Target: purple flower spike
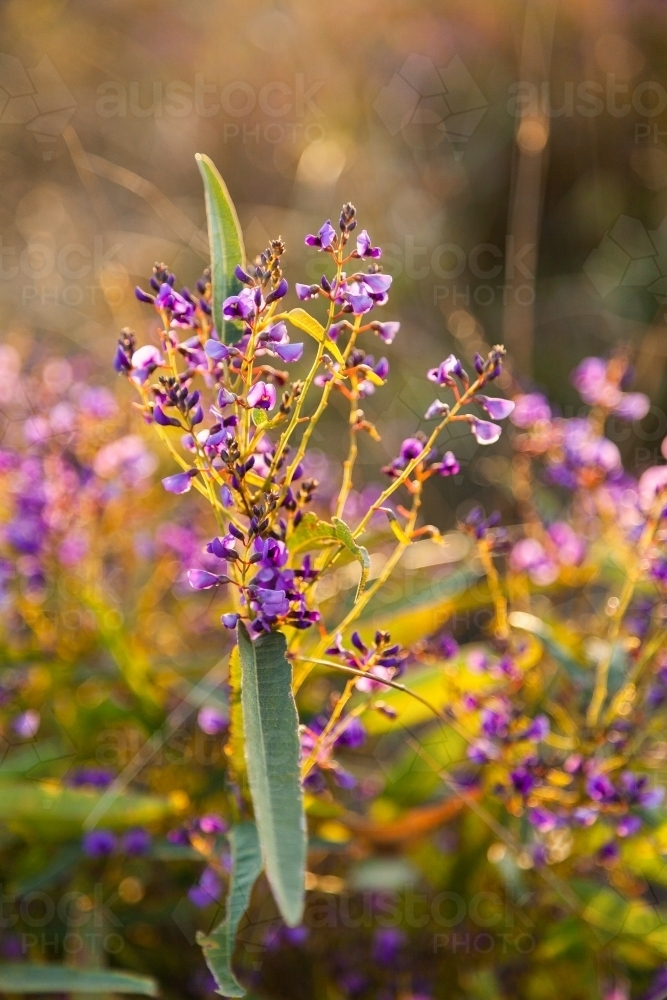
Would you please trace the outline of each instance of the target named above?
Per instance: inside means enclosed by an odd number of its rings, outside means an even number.
[[[217,575],[204,570],[192,569],[187,572],[188,581],[191,587],[196,590],[200,590],[209,589],[222,583],[227,581],[226,577]]]
[[[112,831],[104,829],[100,829],[90,831],[84,835],[82,845],[83,852],[89,857],[96,858],[107,856],[112,853],[116,845],[116,838]]]
[[[336,238],[336,234],[330,220],[327,220],[321,228],[316,236],[311,234],[307,235],[304,242],[309,246],[314,246],[321,250],[326,250],[332,247]]]
[[[261,381],[253,385],[248,393],[247,402],[250,407],[267,410],[271,410],[276,405],[276,390],[274,386]]]
[[[204,346],[204,348],[206,355],[216,362],[219,361],[225,360],[229,357],[230,351],[225,345],[215,340],[209,339]]]
[[[500,438],[503,429],[498,425],[491,422],[480,420],[472,416],[470,420],[472,432],[478,443],[482,445],[486,445],[494,443]]]
[[[162,484],[167,492],[175,494],[182,494],[188,492],[191,488],[193,479],[197,474],[197,470],[193,469],[170,476],[162,479]]]
[[[501,397],[488,397],[484,395],[479,395],[475,397],[475,401],[481,404],[482,406],[494,420],[501,420],[507,418],[513,411],[516,405],[513,401],[505,399]]]

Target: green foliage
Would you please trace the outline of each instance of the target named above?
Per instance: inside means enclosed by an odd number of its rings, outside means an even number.
[[[299,923],[303,912],[306,850],[306,828],[299,768],[300,752],[297,711],[291,688],[291,667],[285,656],[286,641],[282,632],[267,633],[252,642],[242,621],[238,623],[238,640],[242,671],[242,699],[247,771],[267,877],[280,910],[290,927]]]
[[[204,184],[210,249],[213,302],[213,321],[224,343],[234,343],[240,339],[242,331],[224,320],[222,306],[225,299],[240,288],[240,284],[234,274],[235,266],[244,266],[245,253],[242,233],[236,211],[226,186],[216,167],[207,155],[196,154],[196,159]]]
[[[232,864],[225,919],[208,935],[198,933],[197,940],[204,952],[205,959],[222,995],[230,997],[244,997],[245,991],[234,976],[231,966],[235,937],[240,921],[249,903],[253,885],[262,869],[262,859],[256,824],[246,822],[233,827],[229,834]]]
[[[153,997],[158,995],[157,983],[153,978],[138,974],[116,971],[79,969],[52,964],[39,965],[17,964],[10,964],[0,967],[0,992],[14,994],[69,993],[134,994]]]

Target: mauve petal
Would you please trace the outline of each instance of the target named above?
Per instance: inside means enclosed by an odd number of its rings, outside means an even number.
[[[486,445],[494,443],[501,437],[502,429],[499,425],[474,418],[471,421],[471,426],[472,432],[478,443],[482,445]]]
[[[191,488],[192,484],[192,480],[196,474],[196,469],[183,472],[162,479],[162,484],[167,491],[174,494],[182,494],[188,492]]]

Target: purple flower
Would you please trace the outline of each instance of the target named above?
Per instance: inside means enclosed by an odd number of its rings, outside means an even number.
[[[200,818],[198,822],[199,828],[203,834],[212,834],[216,835],[225,833],[228,829],[228,825],[226,821],[219,816],[214,814],[208,814]]]
[[[476,395],[473,400],[483,405],[482,406],[494,420],[501,420],[507,418],[513,411],[516,405],[513,401],[505,399],[501,397],[490,397],[483,395]]]
[[[190,569],[187,573],[187,577],[190,585],[193,589],[198,590],[209,589],[224,582],[228,582],[226,577],[217,575],[204,570],[194,569]]]
[[[643,473],[639,480],[638,487],[640,508],[646,513],[649,513],[653,508],[660,493],[667,490],[667,465],[651,467]]]
[[[197,474],[197,469],[192,469],[162,479],[162,484],[166,491],[175,494],[182,494],[190,491],[193,479]]]
[[[440,475],[444,477],[456,475],[460,472],[460,465],[456,457],[452,451],[446,451],[441,462],[437,467]]]
[[[612,802],[616,797],[616,793],[613,785],[608,777],[602,773],[589,778],[587,782],[587,791],[590,797],[595,801],[606,803]]]
[[[511,422],[516,426],[523,429],[529,428],[539,421],[547,421],[551,419],[551,410],[546,397],[541,393],[536,392],[518,395],[515,399],[515,407],[511,415]]]
[[[210,339],[205,342],[204,348],[206,355],[216,362],[226,360],[230,355],[230,351],[228,347],[218,341]]]
[[[395,963],[401,950],[405,946],[406,940],[406,934],[398,928],[387,927],[376,930],[373,936],[372,951],[372,960],[380,966],[390,966]]]
[[[295,290],[298,298],[303,301],[306,301],[317,297],[319,293],[319,285],[308,285],[300,283],[295,283]]]
[[[590,807],[578,807],[573,810],[572,817],[573,821],[578,825],[584,827],[589,827],[595,824],[598,818],[598,814],[597,810]]]
[[[449,405],[440,401],[437,398],[428,408],[424,416],[424,420],[430,420],[438,418],[447,414],[450,409]]]
[[[365,726],[358,717],[352,716],[347,720],[345,728],[341,734],[336,739],[336,745],[355,749],[361,747],[365,742],[367,735]]]
[[[518,767],[510,773],[510,779],[515,790],[520,794],[524,796],[529,794],[535,784],[535,777],[524,767]]]
[[[320,229],[316,236],[311,234],[305,237],[305,244],[309,246],[314,246],[321,250],[326,250],[332,247],[336,238],[336,234],[330,220],[327,220]]]
[[[132,371],[131,378],[136,382],[143,384],[157,367],[163,364],[163,359],[158,349],[150,345],[146,345],[133,353],[131,360]]]
[[[137,827],[126,831],[121,838],[121,849],[126,853],[132,855],[146,855],[151,849],[152,839],[148,831],[141,827]]]
[[[552,830],[557,826],[558,822],[556,815],[549,810],[540,807],[529,810],[528,815],[529,822],[541,833],[546,833]]]
[[[400,458],[408,462],[418,457],[424,449],[424,443],[418,438],[407,438],[401,443],[400,452]]]
[[[634,392],[632,393],[624,393],[621,400],[614,410],[614,414],[627,421],[641,420],[648,413],[650,406],[650,399],[643,393]]]
[[[116,845],[116,837],[112,831],[105,829],[98,829],[86,833],[83,838],[82,845],[82,850],[88,857],[97,858],[107,856],[112,853]]]
[[[631,815],[628,815],[621,818],[616,825],[616,832],[619,837],[624,838],[633,835],[639,831],[642,825],[642,821],[640,817]]]
[[[359,234],[356,241],[356,254],[362,258],[368,257],[375,258],[379,258],[382,252],[379,247],[373,247],[369,236],[366,230],[364,229]]]
[[[463,372],[460,360],[456,358],[452,353],[436,368],[432,369],[427,372],[427,378],[439,385],[444,385],[451,386],[455,384],[452,375],[462,376]]]
[[[241,616],[237,613],[228,613],[221,616],[221,621],[224,627],[231,629],[235,628]]]
[[[39,729],[41,721],[40,713],[33,709],[29,709],[21,713],[12,720],[12,728],[17,735],[23,739],[30,739],[35,736]]]
[[[255,298],[255,290],[251,288],[245,288],[238,295],[228,297],[223,303],[223,314],[227,319],[236,320],[247,321],[253,317],[257,310],[257,304]]]
[[[549,735],[550,729],[550,723],[548,717],[543,714],[538,714],[531,722],[524,734],[524,738],[534,742],[541,742]]]
[[[382,323],[377,321],[372,324],[372,328],[383,341],[388,345],[392,344],[400,329],[400,322],[386,322]]]
[[[276,405],[276,388],[272,385],[259,380],[251,388],[248,393],[247,402],[250,407],[267,410],[271,410]]]
[[[473,435],[479,444],[484,445],[495,443],[500,437],[503,429],[498,425],[488,421],[484,421],[474,417],[470,417],[469,420]]]
[[[217,901],[222,893],[222,882],[214,870],[207,867],[202,874],[198,884],[190,888],[188,892],[188,897],[195,906],[202,909]]]
[[[200,729],[205,733],[213,736],[218,735],[226,730],[228,723],[226,717],[218,709],[213,706],[203,706],[198,713],[197,722]]]
[[[289,363],[300,360],[303,353],[304,346],[303,343],[289,344],[291,343],[286,343],[282,344],[278,344],[273,348],[275,352],[284,362]]]

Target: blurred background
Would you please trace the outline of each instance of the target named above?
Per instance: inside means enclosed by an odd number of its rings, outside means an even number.
[[[318,278],[322,261],[302,240],[351,198],[396,282],[386,317],[401,319],[402,331],[389,352],[394,374],[389,387],[367,403],[368,414],[382,425],[383,441],[363,454],[371,478],[424,411],[424,372],[454,349],[469,363],[480,346],[504,341],[510,352],[512,377],[524,386],[543,386],[564,410],[577,405],[567,374],[586,353],[606,353],[620,342],[633,346],[637,385],[657,404],[633,436],[650,462],[667,428],[663,414],[667,275],[667,87],[663,4],[585,0],[499,0],[492,4],[344,0],[330,8],[297,2],[129,0],[4,0],[0,54],[0,309],[3,337],[27,358],[83,352],[92,375],[106,377],[120,327],[145,328],[147,313],[134,299],[133,286],[145,280],[156,260],[165,262],[191,287],[208,261],[202,188],[193,154],[204,151],[216,162],[238,207],[250,256],[280,233],[288,243],[290,281]],[[463,453],[464,474],[482,489],[501,477],[492,459],[478,457]],[[440,499],[455,510],[458,483],[446,482]]]

